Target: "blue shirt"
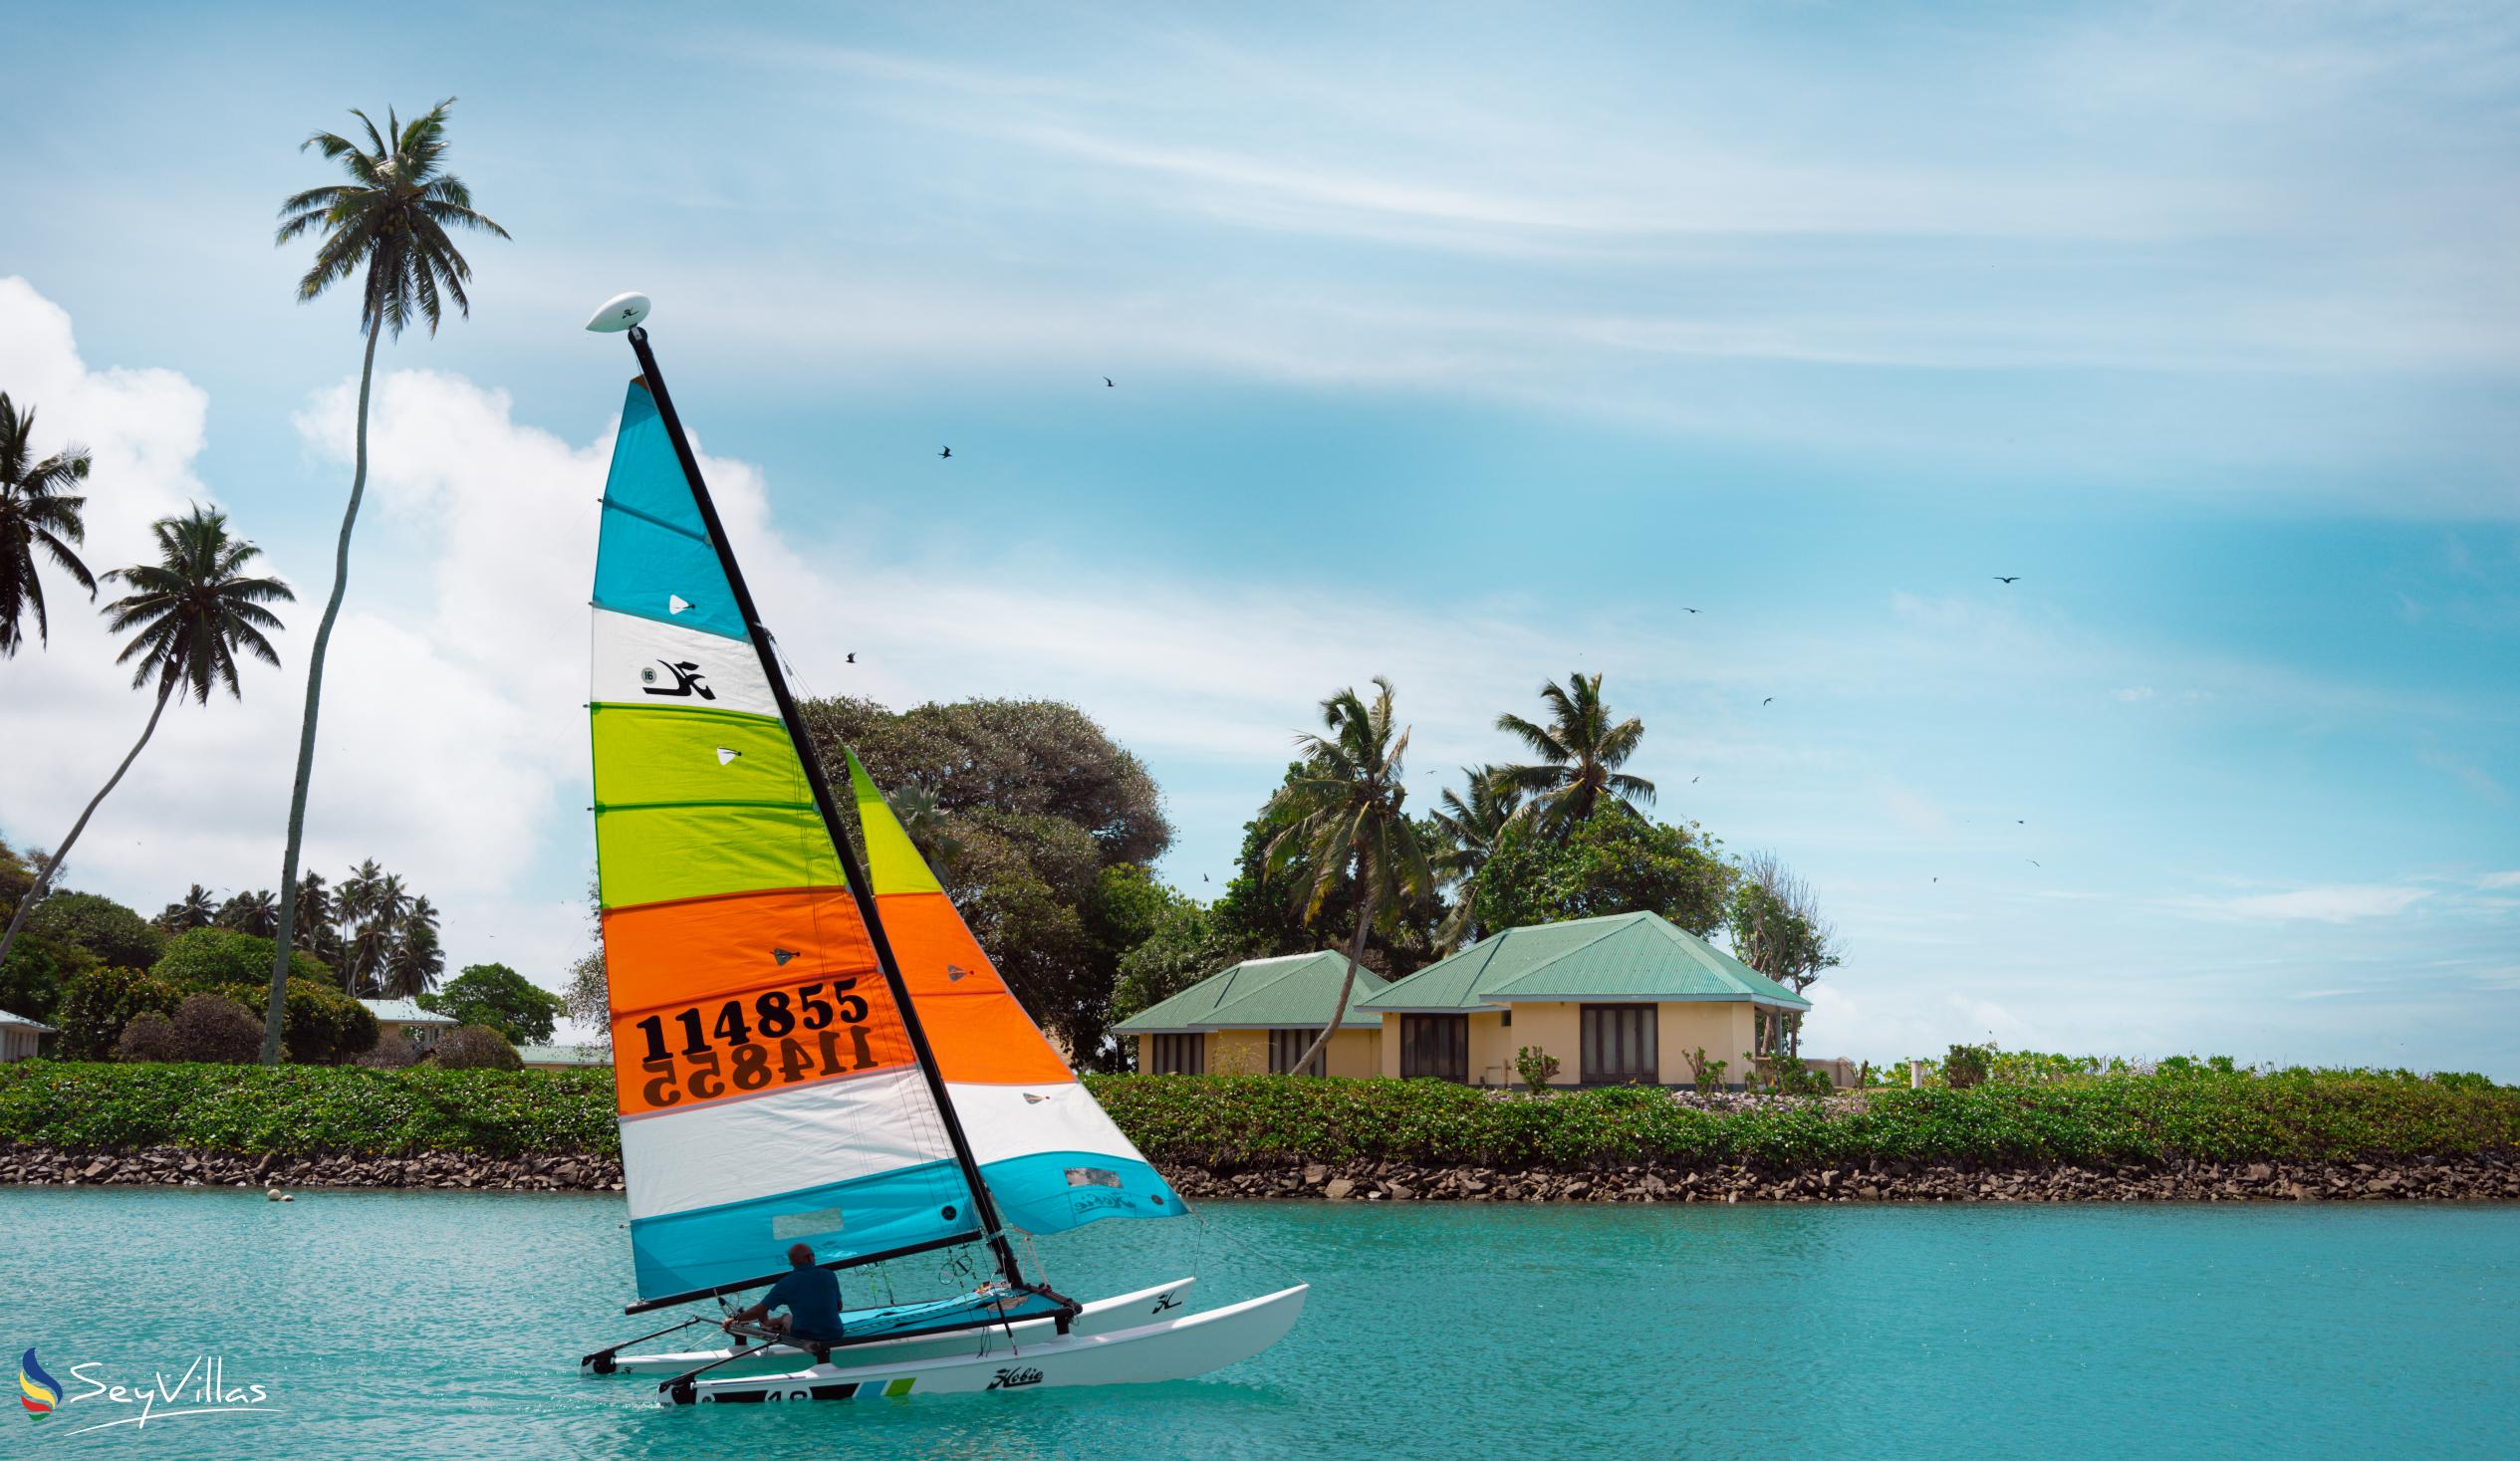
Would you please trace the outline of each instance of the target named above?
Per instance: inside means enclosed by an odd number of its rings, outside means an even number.
[[[763,1302],[767,1308],[786,1307],[791,1317],[791,1332],[801,1338],[830,1340],[844,1338],[841,1317],[841,1291],[836,1274],[814,1265],[794,1269],[771,1286]]]

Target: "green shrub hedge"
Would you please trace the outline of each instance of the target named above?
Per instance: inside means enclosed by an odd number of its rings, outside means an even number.
[[[1879,1159],[2115,1165],[2180,1158],[2225,1161],[2471,1155],[2520,1148],[2520,1090],[2378,1074],[2297,1072],[2270,1075],[2207,1073],[2094,1078],[2026,1087],[1995,1082],[1969,1090],[1874,1091],[1862,1111],[1833,1111],[1818,1100],[1780,1101],[1725,1115],[1679,1104],[1659,1091],[1604,1090],[1512,1096],[1433,1082],[1302,1080],[1268,1077],[1091,1077],[1088,1086],[1139,1147],[1157,1162],[1210,1167],[1359,1158],[1506,1167],[1655,1160],[1692,1165],[1754,1160],[1787,1167]],[[0,1141],[83,1149],[166,1145],[221,1150],[618,1154],[610,1072],[124,1065],[31,1061],[0,1068]]]

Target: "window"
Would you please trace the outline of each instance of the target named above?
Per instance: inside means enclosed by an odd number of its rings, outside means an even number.
[[[1402,1015],[1400,1019],[1400,1074],[1402,1078],[1433,1078],[1468,1084],[1467,1015]]]
[[[1653,1084],[1657,1083],[1656,1006],[1648,1004],[1586,1005],[1581,1008],[1581,1060],[1579,1078],[1583,1084]]]
[[[1272,1075],[1298,1074],[1321,1077],[1326,1074],[1327,1046],[1299,1071],[1295,1064],[1320,1032],[1313,1029],[1274,1029],[1269,1032],[1269,1069]]]
[[[1160,1034],[1151,1036],[1151,1059],[1150,1074],[1179,1075],[1201,1075],[1204,1069],[1204,1036],[1193,1034]]]

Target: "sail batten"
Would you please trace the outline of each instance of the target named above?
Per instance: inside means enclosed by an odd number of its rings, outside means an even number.
[[[642,1300],[715,1291],[776,1276],[791,1243],[809,1243],[824,1263],[845,1264],[986,1237],[989,1209],[920,1052],[914,1013],[896,995],[762,647],[752,631],[731,565],[654,393],[640,379],[629,389],[606,492],[596,578],[590,720],[599,882],[633,1270]]]

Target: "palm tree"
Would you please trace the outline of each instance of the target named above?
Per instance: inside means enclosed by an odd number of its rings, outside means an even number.
[[[262,630],[278,630],[282,621],[263,605],[294,600],[291,590],[278,579],[247,576],[241,571],[261,554],[258,547],[228,535],[225,514],[195,506],[188,517],[162,519],[153,525],[160,560],[107,574],[134,591],[107,607],[113,632],[135,631],[117,662],[138,661],[131,683],[134,688],[157,681],[152,711],[138,740],[85,809],[23,899],[0,943],[0,961],[99,805],[113,791],[149,740],[168,701],[185,691],[205,705],[215,683],[242,699],[235,658],[239,649],[276,667],[280,660]],[[194,885],[207,922],[209,894]]]
[[[216,900],[210,890],[197,882],[192,884],[182,898],[165,906],[154,921],[162,931],[171,934],[212,926],[215,921]]]
[[[1308,734],[1296,738],[1301,764],[1263,812],[1264,819],[1285,824],[1266,846],[1265,860],[1272,870],[1302,866],[1294,890],[1297,913],[1309,924],[1328,896],[1344,879],[1352,879],[1358,897],[1345,974],[1335,1008],[1322,1032],[1294,1064],[1296,1071],[1307,1067],[1341,1026],[1369,931],[1380,923],[1387,934],[1404,910],[1425,904],[1435,878],[1417,825],[1403,813],[1402,761],[1410,732],[1392,727],[1394,690],[1387,677],[1376,677],[1379,694],[1370,708],[1351,687],[1322,701],[1327,736]]]
[[[309,872],[301,879],[295,902],[294,921],[300,932],[298,943],[312,956],[329,964],[332,944],[331,925],[335,916],[332,899],[325,880],[320,873]]]
[[[1550,710],[1546,728],[1511,713],[1498,716],[1497,728],[1515,735],[1541,760],[1536,764],[1497,767],[1490,778],[1496,791],[1525,798],[1514,816],[1532,820],[1553,835],[1560,835],[1608,806],[1636,813],[1636,803],[1652,804],[1656,793],[1652,782],[1617,771],[1635,753],[1644,727],[1636,717],[1614,724],[1601,693],[1603,675],[1575,672],[1564,687],[1551,680],[1538,691]]]
[[[363,272],[360,325],[366,339],[357,414],[354,480],[339,536],[333,588],[313,642],[284,855],[277,944],[269,991],[262,1062],[271,1066],[279,1060],[299,864],[315,749],[323,672],[329,640],[346,592],[350,547],[367,477],[369,408],[378,335],[420,321],[435,335],[446,298],[468,318],[469,265],[448,237],[448,228],[478,230],[506,239],[505,229],[472,208],[469,189],[445,169],[445,119],[451,97],[405,125],[389,109],[387,127],[380,132],[365,113],[353,111],[365,128],[368,146],[332,132],[316,131],[302,144],[341,164],[351,181],[301,191],[283,203],[276,245],[313,232],[320,236],[315,260],[297,287],[302,303]]]
[[[420,922],[415,916],[395,942],[386,960],[381,986],[384,995],[411,1000],[435,988],[445,966],[432,914],[431,922]],[[423,897],[414,906],[414,913],[427,902]]]
[[[29,444],[36,413],[31,405],[21,414],[5,392],[0,392],[0,657],[14,656],[22,637],[20,622],[26,609],[33,609],[40,642],[49,643],[49,623],[34,555],[39,545],[56,565],[95,596],[98,582],[70,546],[84,542],[84,496],[66,494],[65,489],[89,476],[90,456],[85,449],[73,444],[39,461],[31,461]]]
[[[940,873],[949,878],[963,851],[963,842],[948,830],[947,820],[934,792],[914,780],[885,795],[885,802],[922,857]]]
[[[1431,855],[1433,869],[1454,888],[1455,900],[1436,936],[1444,948],[1457,948],[1477,931],[1472,908],[1477,879],[1522,801],[1521,792],[1498,785],[1498,767],[1463,768],[1467,798],[1448,788],[1441,793],[1433,820],[1448,842]]]
[[[213,920],[214,925],[259,937],[270,937],[277,925],[276,899],[270,889],[240,891],[221,906]]]

